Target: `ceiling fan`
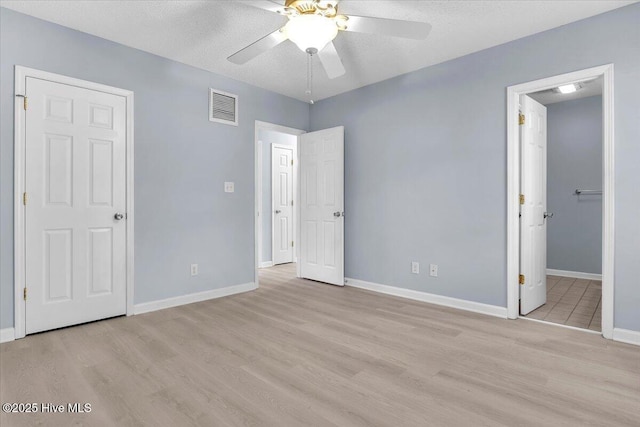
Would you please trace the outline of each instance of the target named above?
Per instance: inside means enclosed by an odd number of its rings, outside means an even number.
[[[242,3],[286,16],[289,20],[283,27],[269,34],[228,57],[228,60],[236,64],[243,64],[272,48],[287,40],[291,40],[303,51],[311,56],[317,54],[329,78],[333,79],[345,74],[345,69],[333,41],[340,31],[346,31],[377,34],[414,39],[426,39],[432,27],[428,23],[338,14],[338,0],[286,0],[284,5],[273,0],[243,0]]]

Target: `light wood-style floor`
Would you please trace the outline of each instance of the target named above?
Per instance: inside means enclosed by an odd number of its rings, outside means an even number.
[[[601,309],[602,286],[601,281],[570,278],[547,275],[547,303],[526,315],[526,317],[600,332],[602,322]]]
[[[31,336],[0,346],[1,402],[90,402],[93,410],[88,414],[1,414],[2,427],[35,425],[148,426],[420,426],[554,426],[567,425],[640,426],[640,347],[609,341],[592,334],[524,320],[511,321],[348,288],[342,288],[293,278],[293,264],[262,270],[260,289],[253,292],[126,318],[118,318]]]

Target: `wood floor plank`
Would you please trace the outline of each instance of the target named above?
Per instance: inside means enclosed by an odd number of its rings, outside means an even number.
[[[0,345],[0,395],[2,402],[92,402],[91,414],[0,414],[1,426],[61,425],[122,426],[457,426],[569,425],[640,426],[640,347],[609,341],[596,335],[524,320],[511,321],[347,287],[343,288],[295,278],[294,263],[261,270],[259,290],[130,317],[122,317],[39,334]],[[597,305],[598,283],[549,276],[549,296],[557,296],[558,314],[584,325],[600,320],[586,318]],[[581,302],[567,313],[561,311],[568,300]]]

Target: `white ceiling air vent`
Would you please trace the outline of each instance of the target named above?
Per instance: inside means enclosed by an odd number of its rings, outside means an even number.
[[[215,122],[238,126],[238,96],[236,95],[224,92],[211,88],[210,87],[209,108],[209,120]]]

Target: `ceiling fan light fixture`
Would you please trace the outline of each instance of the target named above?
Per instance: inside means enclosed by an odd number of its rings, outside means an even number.
[[[338,35],[338,28],[334,20],[330,18],[315,14],[306,14],[298,16],[291,17],[284,28],[286,36],[298,46],[304,53],[310,49],[314,49],[320,51]]]

